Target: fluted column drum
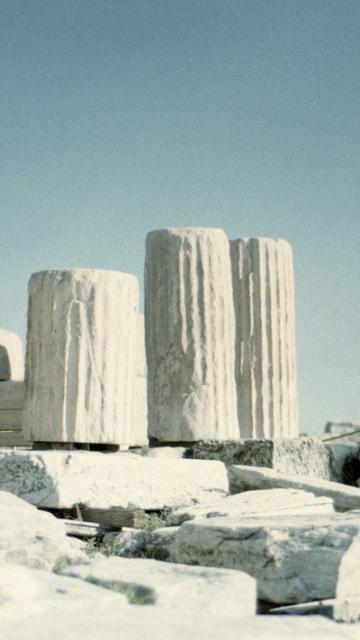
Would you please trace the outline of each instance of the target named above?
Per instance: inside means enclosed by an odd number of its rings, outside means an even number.
[[[29,284],[29,300],[25,384],[26,390],[24,418],[25,430],[31,440],[38,442],[65,442],[111,444],[132,444],[136,366],[136,335],[139,289],[135,276],[114,271],[82,269],[44,271],[32,275]]]
[[[236,404],[235,365],[235,323],[232,293],[230,255],[228,241],[223,231],[217,229],[199,228],[156,230],[148,235],[146,245],[145,291],[146,345],[147,353],[148,379],[149,435],[160,442],[185,442],[207,439],[225,440],[239,437]]]
[[[236,321],[236,375],[238,399],[238,414],[241,438],[272,438],[296,437],[298,433],[298,405],[295,337],[294,286],[292,249],[287,241],[264,238],[236,239],[230,242],[232,265],[234,301]]]

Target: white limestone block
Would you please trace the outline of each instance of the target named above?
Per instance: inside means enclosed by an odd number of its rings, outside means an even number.
[[[360,488],[355,487],[331,481],[296,475],[279,473],[273,470],[262,467],[255,467],[239,465],[228,465],[228,470],[231,493],[246,492],[252,490],[261,490],[277,488],[291,488],[301,490],[308,491],[317,496],[329,497],[333,500],[334,508],[338,511],[343,511],[360,509]]]
[[[10,562],[38,569],[52,570],[54,563],[60,555],[73,555],[72,547],[66,535],[65,524],[51,514],[38,510],[33,506],[8,492],[0,491],[0,562]]]
[[[243,571],[256,578],[259,598],[263,601],[280,604],[305,602],[313,600],[335,598],[343,599],[349,596],[360,595],[359,573],[360,569],[360,510],[343,514],[313,515],[254,518],[205,518],[184,523],[178,530],[175,537],[175,558],[177,562],[230,568]]]
[[[174,511],[168,516],[166,521],[167,525],[176,526],[186,521],[200,518],[223,517],[259,517],[279,515],[294,515],[334,513],[332,498],[314,496],[311,492],[293,489],[270,489],[259,491],[248,491],[218,499],[206,505],[199,504]]]
[[[299,433],[295,335],[294,286],[292,249],[286,241],[263,238],[235,239],[230,242],[232,266],[233,288],[236,322],[236,376],[238,399],[238,414],[241,438],[273,438],[296,437]]]
[[[245,573],[219,569],[178,565],[150,559],[104,558],[99,557],[87,564],[76,565],[70,568],[69,575],[109,588],[110,584],[113,589],[126,592],[126,587],[133,587],[136,597],[136,589],[148,603],[158,610],[167,609],[179,615],[180,611],[185,615],[195,617],[203,612],[212,617],[239,619],[254,616],[256,608],[256,581]]]
[[[32,570],[14,565],[0,565],[1,629],[3,638],[9,640],[35,640],[45,639],[58,640],[98,640],[102,638],[109,640],[183,640],[190,637],[199,640],[290,640],[301,640],[313,638],[317,640],[358,640],[359,629],[357,625],[340,625],[319,616],[243,616],[228,615],[226,606],[221,613],[212,613],[210,607],[185,609],[181,604],[184,593],[184,589],[179,589],[178,602],[172,607],[130,604],[126,595],[94,584],[67,576]],[[131,585],[127,592],[136,594],[136,585]],[[184,604],[189,605],[189,593],[185,593]],[[114,587],[120,589],[121,585],[117,582]]]
[[[22,341],[19,336],[12,332],[0,329],[0,381],[15,380],[22,380],[24,377],[24,362]]]
[[[146,340],[148,374],[149,436],[161,442],[187,442],[210,438],[218,441],[239,437],[236,405],[235,364],[235,324],[232,294],[230,257],[227,238],[222,230],[205,228],[187,228],[155,231],[148,234],[146,243],[145,296]]]
[[[204,503],[227,494],[229,487],[225,466],[219,461],[206,461],[148,458],[125,452],[104,454],[99,452],[79,451],[24,451],[18,450],[14,452],[0,452],[0,489],[11,492],[38,506],[53,508],[70,508],[80,503],[93,508],[122,507],[134,507],[150,510],[160,510],[166,507],[176,508],[200,502]]]
[[[357,625],[340,625],[319,616],[250,616],[246,618],[228,617],[225,610],[221,615],[212,615],[205,611],[186,613],[182,607],[164,608],[153,606],[141,606],[129,604],[125,595],[70,577],[14,567],[19,570],[13,578],[10,589],[4,585],[4,603],[2,613],[1,630],[5,640],[24,640],[24,628],[26,628],[26,640],[74,640],[74,636],[80,639],[97,640],[101,637],[107,640],[141,640],[181,640],[194,637],[198,640],[275,640],[301,640],[312,638],[319,640],[358,640],[359,631]]]
[[[29,301],[26,364],[26,395],[24,415],[24,428],[32,441],[125,444],[133,444],[134,386],[136,367],[136,328],[139,291],[137,279],[132,275],[111,271],[83,269],[42,271],[32,275],[29,284]]]

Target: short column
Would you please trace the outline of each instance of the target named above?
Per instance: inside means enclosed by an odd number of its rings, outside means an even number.
[[[148,376],[149,435],[160,442],[189,442],[204,439],[226,440],[239,437],[236,405],[235,362],[235,323],[232,293],[230,255],[227,237],[222,230],[188,228],[155,231],[148,234],[146,246],[145,289],[145,311]]]
[[[129,444],[133,437],[134,384],[136,368],[136,321],[138,308],[139,288],[135,276],[113,271],[81,269],[43,271],[32,275],[29,284],[29,303],[25,382],[26,390],[24,424],[30,440],[37,442],[113,444]]]
[[[282,438],[298,436],[298,406],[296,362],[293,263],[291,246],[285,241],[264,238],[236,239],[230,243],[232,263],[234,301],[236,320],[236,374],[238,397],[238,414],[241,438]]]

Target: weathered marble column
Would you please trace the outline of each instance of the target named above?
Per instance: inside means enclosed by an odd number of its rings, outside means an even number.
[[[233,285],[237,337],[236,348],[236,373],[238,396],[238,414],[241,438],[274,438],[294,437],[298,435],[298,411],[295,334],[294,293],[293,262],[291,246],[285,241],[264,238],[236,239],[230,243],[232,263]]]
[[[25,383],[26,391],[24,418],[25,429],[32,441],[43,442],[68,442],[106,444],[133,444],[134,383],[136,372],[136,333],[139,290],[136,276],[113,271],[82,269],[44,271],[32,275],[29,284],[29,301]]]
[[[17,380],[22,380],[24,376],[24,363],[22,342],[19,336],[12,332],[0,329],[0,381]]]
[[[239,437],[236,407],[235,360],[235,322],[232,295],[230,255],[227,239],[223,231],[216,229],[187,228],[155,231],[148,234],[146,246],[145,289],[145,310],[148,381],[149,436],[162,442],[185,442],[207,439],[225,440]]]

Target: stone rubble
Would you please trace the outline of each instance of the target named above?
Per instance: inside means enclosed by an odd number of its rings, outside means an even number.
[[[301,603],[313,600],[336,598],[342,599],[360,594],[360,584],[358,578],[360,567],[360,510],[344,514],[279,516],[256,518],[243,518],[239,517],[199,519],[183,523],[175,535],[175,560],[180,563],[222,567],[241,570],[256,578],[259,600],[276,604]]]
[[[309,479],[304,476],[299,476],[288,474],[282,474],[270,469],[262,467],[254,467],[238,465],[229,465],[227,470],[229,475],[230,493],[237,493],[252,490],[259,490],[279,488],[290,488],[308,491],[318,496],[327,497],[332,499],[336,511],[344,511],[360,509],[360,488],[346,485],[340,483],[318,479]]]

